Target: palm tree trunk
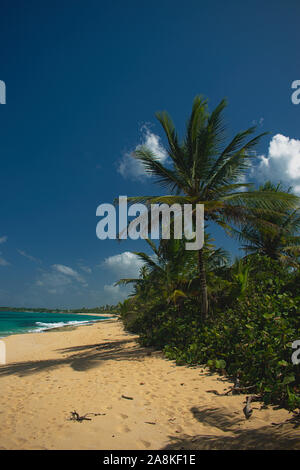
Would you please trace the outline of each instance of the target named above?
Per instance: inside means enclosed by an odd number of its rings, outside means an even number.
[[[208,319],[208,298],[207,291],[206,276],[204,263],[203,254],[203,248],[198,251],[198,266],[200,283],[201,301],[201,312],[204,320]]]

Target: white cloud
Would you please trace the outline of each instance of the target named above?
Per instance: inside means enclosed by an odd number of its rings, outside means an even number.
[[[80,269],[89,274],[93,273],[92,272],[92,269],[90,267],[86,266],[82,266],[84,265],[80,266]]]
[[[89,274],[91,274],[93,272],[92,268],[88,266],[85,264],[85,260],[84,259],[80,259],[77,261],[77,265],[79,269]]]
[[[257,120],[253,120],[252,123],[253,125],[262,127],[264,122],[264,118],[262,117]]]
[[[11,264],[7,261],[1,256],[0,257],[0,266],[7,266]],[[2,255],[1,251],[0,254],[1,255]]]
[[[111,256],[104,260],[103,265],[108,268],[119,278],[125,277],[129,278],[134,277],[138,277],[140,268],[143,266],[143,261],[138,258],[135,254],[126,251],[120,254]]]
[[[141,179],[149,176],[145,171],[143,165],[137,160],[133,157],[134,151],[132,152],[128,152],[124,154],[120,162],[119,161],[118,171],[124,178],[133,179]],[[168,158],[168,154],[160,142],[160,137],[152,132],[146,124],[141,127],[142,137],[142,143],[136,146],[135,150],[139,149],[142,146],[146,146],[154,154],[157,159],[163,163]]]
[[[83,277],[80,276],[78,272],[71,268],[67,266],[59,264],[56,264],[52,266],[50,271],[41,271],[41,277],[36,281],[35,285],[45,289],[48,293],[53,294],[63,294],[67,288],[74,288],[78,283],[84,287],[87,287],[87,284]]]
[[[120,285],[115,286],[114,284],[105,284],[103,290],[104,288],[104,292],[108,294],[111,303],[116,303],[120,301],[122,301],[126,298],[127,298],[132,289],[132,286],[118,286]]]
[[[36,283],[37,286],[45,288],[49,293],[64,293],[66,288],[72,284],[72,279],[71,279],[64,275],[53,271],[49,272],[43,272],[40,279],[37,280]]]
[[[21,250],[17,249],[19,250],[17,250],[19,254],[28,259],[32,261],[37,263],[41,263],[41,260],[34,257],[26,253],[25,251]]]
[[[115,255],[107,257],[99,266],[99,267],[107,269],[114,278],[115,282],[122,278],[138,278],[140,269],[144,265],[143,261],[138,258],[138,256],[131,252],[125,251],[125,252]],[[106,283],[103,287],[103,298],[105,298],[108,303],[116,303],[125,299],[132,292],[133,286],[130,284],[126,286],[114,285],[114,282],[112,283]]]
[[[67,266],[59,264],[56,264],[52,266],[52,268],[60,273],[64,274],[65,276],[70,277],[75,279],[79,282],[85,284],[86,284],[85,280],[81,277],[77,271]]]
[[[0,238],[0,244],[2,244],[6,242],[8,238],[7,236],[3,236],[1,237]]]
[[[263,155],[258,157],[260,160],[259,165],[252,169],[252,177],[255,176],[259,181],[270,180],[275,183],[281,181],[284,185],[293,187],[294,191],[298,194],[300,194],[300,140],[290,138],[280,134],[276,134],[271,140],[270,142],[267,156]]]

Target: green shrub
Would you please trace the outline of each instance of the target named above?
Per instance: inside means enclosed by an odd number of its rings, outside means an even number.
[[[276,403],[292,410],[300,407],[300,366],[292,364],[291,357],[293,352],[291,345],[293,341],[300,338],[299,318],[300,300],[294,293],[298,290],[295,281],[299,274],[288,271],[278,263],[265,257],[256,257],[252,262],[247,288],[243,295],[228,303],[224,309],[219,305],[214,314],[206,323],[201,322],[199,308],[195,300],[186,299],[180,307],[167,305],[157,300],[150,305],[141,305],[133,323],[135,331],[140,334],[140,343],[157,347],[163,349],[167,358],[176,360],[177,364],[198,364],[207,365],[211,370],[239,378],[242,387],[253,386],[252,392],[261,394],[265,403]]]

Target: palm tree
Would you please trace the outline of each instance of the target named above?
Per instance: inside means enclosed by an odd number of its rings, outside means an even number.
[[[132,252],[144,263],[140,270],[138,278],[123,278],[116,282],[115,285],[123,285],[134,284],[134,290],[131,295],[137,299],[146,300],[153,295],[153,289],[159,292],[159,297],[168,303],[176,304],[188,297],[193,298],[197,297],[197,259],[195,251],[185,251],[185,239],[176,239],[172,238],[169,240],[161,239],[158,247],[149,239],[145,239],[153,253],[150,255],[143,252]],[[229,266],[230,254],[221,248],[216,249],[212,239],[208,233],[205,233],[205,245],[203,251],[204,263],[208,273],[208,296],[212,302],[215,302],[215,297],[220,288],[220,284],[224,284],[218,274]]]
[[[267,215],[265,213],[263,221],[259,216],[256,220],[249,221],[241,227],[241,231],[235,231],[235,235],[239,240],[245,244],[241,246],[245,251],[247,255],[258,254],[265,255],[271,258],[292,266],[299,266],[298,258],[300,254],[300,238],[299,234],[300,226],[300,209],[288,209]],[[283,190],[282,184],[274,185],[269,181],[260,187],[260,191],[269,191],[277,193]],[[290,194],[290,188],[286,191]]]
[[[188,282],[191,269],[189,262],[190,257],[185,256],[184,245],[184,241],[179,239],[161,240],[158,247],[149,239],[145,239],[154,254],[149,254],[142,252],[133,252],[144,264],[140,270],[140,278],[124,278],[117,281],[115,285],[123,285],[134,284],[135,290],[134,295],[146,293],[146,297],[149,290],[155,285],[162,296],[168,302],[175,301],[180,297],[185,297],[185,293],[181,289]]]
[[[172,194],[165,196],[148,196],[128,198],[132,202],[143,202],[147,205],[155,203],[204,204],[206,220],[212,220],[224,228],[229,230],[229,223],[241,223],[256,217],[257,213],[262,214],[295,204],[296,197],[290,194],[270,191],[249,191],[251,185],[243,183],[243,178],[252,161],[255,157],[253,149],[264,134],[249,138],[255,131],[255,126],[236,134],[226,146],[225,130],[223,112],[227,102],[223,99],[218,106],[209,114],[207,101],[198,95],[194,100],[191,114],[187,124],[186,134],[183,140],[179,141],[178,135],[171,119],[167,112],[157,112],[156,116],[163,128],[168,142],[168,154],[171,165],[162,163],[156,155],[148,148],[144,146],[139,148],[135,152],[135,158],[142,163],[147,173],[153,176],[157,183],[168,190]],[[208,300],[203,248],[198,251],[198,269],[201,297],[201,311],[205,320],[208,315]],[[249,212],[249,202],[253,208]]]

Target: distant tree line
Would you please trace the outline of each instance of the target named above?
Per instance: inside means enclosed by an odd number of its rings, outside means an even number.
[[[117,306],[107,304],[105,305],[92,308],[88,308],[84,307],[76,309],[58,309],[60,308],[54,309],[41,308],[23,307],[12,307],[8,306],[0,307],[0,311],[26,312],[50,313],[66,313],[64,314],[71,313],[104,313],[117,314]]]

